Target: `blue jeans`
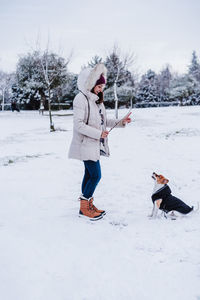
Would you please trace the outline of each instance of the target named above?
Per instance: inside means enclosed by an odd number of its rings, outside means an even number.
[[[85,171],[84,177],[82,183],[82,194],[85,198],[90,199],[88,198],[92,197],[97,185],[99,182],[101,178],[101,169],[99,160],[95,162],[96,161],[86,160],[88,161],[84,161]]]

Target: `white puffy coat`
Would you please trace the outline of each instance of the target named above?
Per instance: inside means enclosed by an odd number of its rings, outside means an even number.
[[[115,119],[107,119],[106,115],[106,111],[103,103],[97,105],[98,96],[90,92],[95,85],[96,81],[100,78],[101,73],[106,77],[106,67],[102,64],[97,64],[94,69],[89,68],[82,70],[78,78],[78,88],[81,92],[77,94],[73,102],[73,109],[74,113],[73,122],[73,136],[69,151],[69,158],[72,158],[80,160],[89,160],[96,161],[100,159],[100,138],[102,133],[100,110],[104,117],[105,127],[112,127],[119,121]],[[87,97],[89,102],[90,110],[88,124],[86,124],[88,116],[88,103],[86,97],[82,93],[84,93]],[[124,127],[121,121],[117,126],[120,127]],[[107,141],[107,137],[105,140],[106,146],[109,152]]]

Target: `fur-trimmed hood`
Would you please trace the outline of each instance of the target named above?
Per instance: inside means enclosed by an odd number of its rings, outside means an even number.
[[[81,71],[78,77],[77,86],[78,84],[78,89],[83,92],[90,92],[95,85],[96,82],[100,77],[102,73],[106,80],[107,72],[107,70],[104,64],[100,63],[101,64],[97,64],[94,68],[86,68]]]

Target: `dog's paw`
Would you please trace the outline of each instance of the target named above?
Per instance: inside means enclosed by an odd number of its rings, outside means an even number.
[[[176,220],[178,216],[174,214],[176,213],[172,212],[174,211],[167,213],[166,216],[167,219]]]
[[[157,218],[157,216],[150,214],[152,215],[148,215],[148,217],[151,221],[152,220]]]

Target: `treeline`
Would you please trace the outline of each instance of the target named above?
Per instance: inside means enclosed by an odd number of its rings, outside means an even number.
[[[186,74],[179,75],[171,72],[169,65],[158,73],[149,70],[139,78],[134,70],[135,64],[134,54],[130,54],[122,55],[118,47],[114,47],[104,59],[96,55],[84,67],[92,67],[96,64],[102,62],[105,64],[108,70],[108,75],[106,87],[104,95],[106,107],[114,108],[115,104],[115,100],[118,100],[118,106],[127,106],[143,107],[154,106],[177,105],[196,105],[200,104],[200,64],[199,59],[195,51],[193,51],[190,63]],[[66,59],[55,53],[46,50],[44,51],[34,51],[19,58],[15,72],[10,74],[0,71],[0,105],[3,110],[10,109],[11,103],[19,105],[21,109],[26,109],[33,110],[41,108],[48,109],[49,105],[54,109],[64,109],[72,107],[74,97],[77,93],[77,79],[78,75],[70,72],[68,66],[71,61],[72,57],[70,56]]]

